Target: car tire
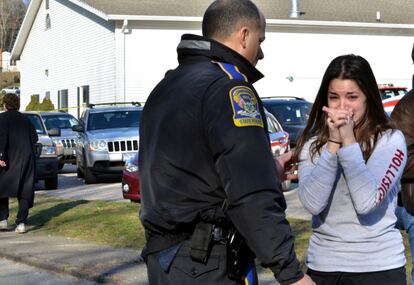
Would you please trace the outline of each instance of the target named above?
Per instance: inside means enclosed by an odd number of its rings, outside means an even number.
[[[82,171],[78,166],[77,169],[77,177],[80,178],[84,178],[84,175]]]
[[[58,176],[56,175],[55,177],[46,179],[44,180],[45,184],[45,189],[48,190],[54,190],[58,188]]]
[[[86,166],[84,169],[84,178],[85,184],[92,184],[97,183],[97,176],[90,171]]]

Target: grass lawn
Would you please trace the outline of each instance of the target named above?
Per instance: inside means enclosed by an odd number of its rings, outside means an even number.
[[[138,217],[139,208],[138,204],[103,201],[92,201],[80,200],[58,199],[38,194],[35,198],[35,203],[34,208],[30,209],[28,223],[30,229],[30,233],[45,235],[55,235],[80,239],[90,241],[115,247],[142,248],[144,244],[144,232]],[[13,221],[15,217],[17,208],[17,200],[11,198],[10,203],[10,216],[9,221]]]
[[[140,205],[133,203],[125,203],[105,201],[92,201],[80,200],[58,199],[42,195],[37,195],[35,199],[35,206],[31,209],[28,222],[31,234],[50,235],[54,235],[74,238],[117,247],[124,247],[137,249],[141,249],[144,245],[144,232],[139,220],[138,216]],[[295,245],[297,256],[305,270],[304,262],[309,238],[311,234],[310,221],[298,219],[288,219],[291,225],[296,238]],[[14,220],[17,210],[17,201],[14,199],[10,199],[10,221]],[[406,257],[409,262],[411,258],[407,236],[405,232],[403,232],[406,251]],[[411,262],[407,263],[407,282],[410,282]]]

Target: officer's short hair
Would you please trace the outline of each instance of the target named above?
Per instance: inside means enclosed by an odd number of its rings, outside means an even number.
[[[411,55],[413,63],[414,65],[414,43],[413,45],[412,51]]]
[[[262,22],[259,10],[255,4],[249,0],[216,0],[208,7],[204,15],[202,25],[202,30],[203,36],[214,39],[219,38],[226,38],[239,28],[244,25],[251,27],[255,26],[259,28]]]
[[[6,93],[3,98],[3,104],[6,106],[7,110],[11,110],[9,111],[15,110],[19,110],[20,108],[20,98],[15,94],[10,93]]]

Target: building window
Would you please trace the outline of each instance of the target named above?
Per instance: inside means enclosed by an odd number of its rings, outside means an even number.
[[[51,28],[51,22],[50,15],[48,14],[46,14],[45,25],[45,30],[47,30]]]
[[[49,0],[45,0],[45,7],[47,11],[49,8]]]
[[[83,92],[83,103],[84,105],[88,105],[90,103],[89,96],[89,86],[82,86]]]
[[[77,112],[78,114],[78,118],[79,118],[81,113],[84,109],[90,102],[89,99],[89,85],[85,85],[77,88],[77,103],[78,108]]]
[[[58,93],[58,109],[61,111],[68,112],[68,90],[66,89],[62,90],[59,90]]]

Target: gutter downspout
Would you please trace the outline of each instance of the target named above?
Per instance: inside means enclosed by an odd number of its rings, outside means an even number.
[[[123,24],[121,28],[121,31],[123,35],[123,99],[125,103],[126,101],[126,38],[126,33],[128,33],[127,27],[128,23],[128,19],[123,19]]]
[[[299,18],[300,16],[305,14],[305,12],[303,12],[299,11],[299,1],[301,0],[291,0],[292,5],[291,10],[289,13],[289,18]]]

